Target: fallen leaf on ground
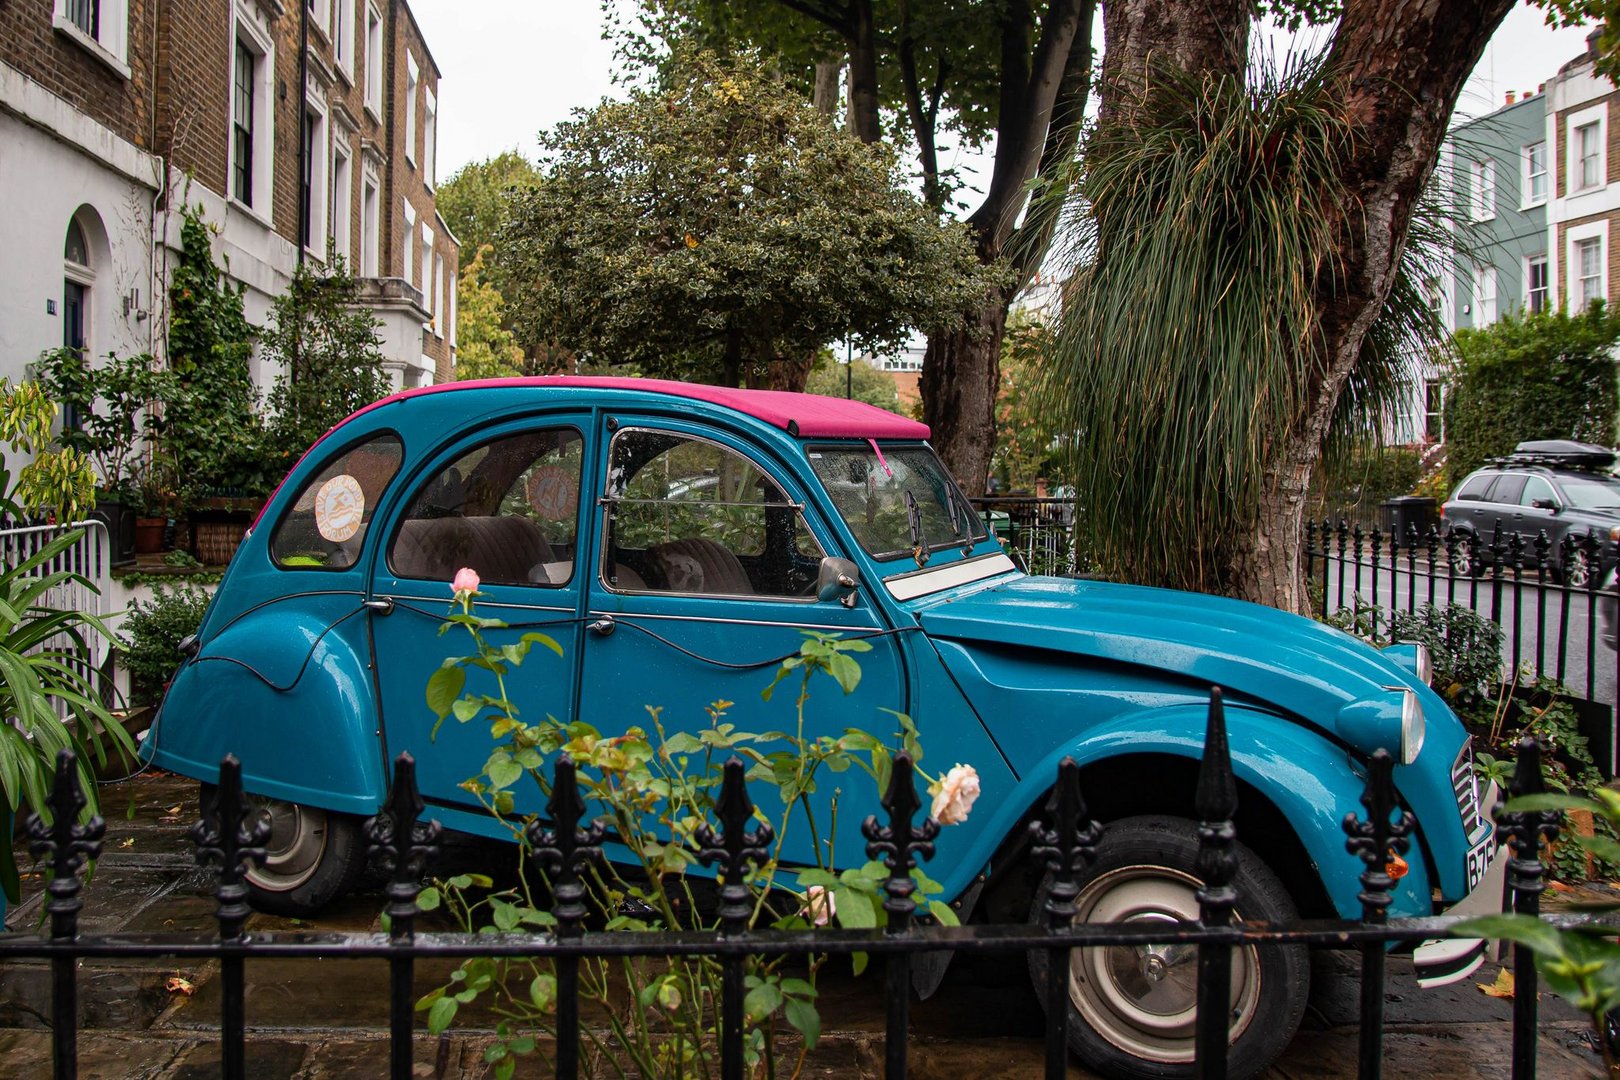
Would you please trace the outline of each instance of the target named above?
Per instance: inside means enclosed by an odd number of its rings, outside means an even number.
[[[190,997],[195,989],[192,983],[180,976],[173,976],[167,980],[165,986],[166,990],[172,993],[180,993]]]
[[[122,848],[128,848],[133,847],[135,840],[132,838],[126,838],[120,841],[118,846]]]
[[[1566,883],[1551,878],[1547,883],[1550,887],[1556,891],[1563,892],[1571,892],[1572,886]]]
[[[1514,997],[1515,987],[1513,974],[1511,970],[1504,968],[1498,972],[1495,982],[1488,984],[1476,984],[1481,991],[1489,996],[1502,999],[1510,999]]]

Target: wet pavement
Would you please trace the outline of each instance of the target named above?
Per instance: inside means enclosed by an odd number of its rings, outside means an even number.
[[[387,1075],[386,980],[383,962],[328,959],[250,961],[247,965],[248,1076],[268,1080],[359,1080]],[[80,1077],[179,1080],[219,1076],[217,964],[158,960],[84,960],[80,966]],[[108,835],[94,880],[87,886],[81,924],[86,933],[213,932],[213,873],[195,868],[185,833],[195,814],[196,784],[165,774],[152,774],[103,789]],[[1020,957],[958,958],[937,995],[912,1005],[911,1076],[924,1080],[962,1077],[1017,1078],[1041,1075],[1043,1018]],[[1386,989],[1385,1077],[1509,1077],[1511,1001],[1487,996],[1478,987],[1495,979],[1495,968],[1485,968],[1463,983],[1431,992],[1417,989],[1408,963],[1393,957]],[[1357,960],[1354,954],[1323,952],[1313,956],[1313,991],[1302,1032],[1268,1076],[1280,1080],[1353,1077],[1356,1063]],[[834,963],[820,977],[824,1034],[801,1076],[866,1078],[882,1076],[884,1027],[881,971],[852,979]],[[50,1077],[48,967],[43,961],[0,964],[0,1075],[6,1078]],[[1553,1080],[1601,1076],[1601,1060],[1583,1036],[1588,1026],[1571,1007],[1542,993],[1538,1075]],[[441,1038],[417,1035],[415,1075],[470,1080],[492,1075],[483,1055],[492,1038],[493,1018],[485,1015]],[[378,931],[383,898],[375,888],[346,899],[315,923],[255,915],[249,929]],[[5,920],[10,931],[32,931],[42,917],[38,875],[24,879],[25,899]],[[443,982],[451,964],[418,964],[419,993]],[[500,857],[470,841],[449,847],[451,859]],[[517,1071],[519,1077],[549,1075],[532,1059]],[[19,864],[28,870],[27,846],[19,844]],[[1090,1075],[1071,1065],[1070,1077]],[[606,1062],[599,1075],[617,1075]],[[183,979],[191,993],[172,986]]]

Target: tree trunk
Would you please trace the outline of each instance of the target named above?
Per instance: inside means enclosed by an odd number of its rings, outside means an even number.
[[[778,357],[765,362],[746,364],[745,384],[748,388],[778,390],[797,393],[803,393],[816,358],[812,355],[797,359]]]
[[[849,50],[849,111],[850,129],[863,143],[872,144],[882,139],[879,112],[877,61],[877,38],[873,20],[872,0],[853,0],[850,7],[851,32],[848,38]]]
[[[1006,323],[1011,294],[1001,289],[993,290],[960,331],[930,336],[919,384],[924,405],[924,420],[931,428],[930,442],[938,449],[946,466],[970,498],[985,494],[995,442],[995,407],[999,386],[999,349]]]
[[[838,104],[840,75],[843,68],[843,55],[830,56],[816,63],[814,71],[814,80],[812,94],[812,105],[821,114],[830,118],[834,116]]]
[[[1252,526],[1226,560],[1223,592],[1290,610],[1303,611],[1306,596],[1300,556],[1305,490],[1346,382],[1397,278],[1413,209],[1430,177],[1459,92],[1513,0],[1346,0],[1328,62],[1353,133],[1345,142],[1340,173],[1353,208],[1343,217],[1332,269],[1317,287],[1315,300],[1321,329],[1313,344],[1300,351],[1312,391],[1265,472],[1264,492]],[[1187,70],[1218,75],[1242,71],[1237,44],[1247,40],[1249,7],[1238,0],[1112,0],[1106,10],[1102,123],[1130,123],[1135,95],[1151,90],[1149,62],[1157,56]]]

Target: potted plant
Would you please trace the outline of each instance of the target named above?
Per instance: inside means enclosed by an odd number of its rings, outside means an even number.
[[[78,540],[82,532],[73,529],[51,540],[31,555],[0,563],[0,797],[0,835],[9,836],[12,816],[23,809],[49,816],[48,794],[59,750],[72,749],[78,754],[78,776],[87,801],[86,816],[99,810],[93,767],[107,764],[109,749],[133,759],[134,746],[128,734],[101,703],[88,660],[87,634],[111,634],[96,615],[50,605],[52,590],[68,584],[89,585],[78,573],[50,570],[54,560]],[[15,520],[51,514],[58,521],[75,521],[93,495],[95,476],[88,458],[72,447],[48,450],[56,408],[40,385],[0,379],[0,439],[12,452],[33,458],[14,475],[0,462],[0,514]],[[20,898],[20,883],[10,843],[0,844],[0,905]]]
[[[151,355],[143,354],[122,358],[110,353],[103,365],[90,364],[78,350],[63,348],[44,352],[36,365],[38,380],[50,397],[64,408],[63,424],[58,443],[89,458],[98,476],[96,514],[108,527],[113,566],[133,562],[141,461],[141,443],[151,424],[152,404],[163,400],[171,391],[171,373],[157,368]]]

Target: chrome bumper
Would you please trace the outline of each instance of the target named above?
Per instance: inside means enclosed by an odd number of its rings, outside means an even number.
[[[1487,958],[1495,959],[1495,943],[1480,939],[1445,938],[1425,940],[1414,950],[1413,959],[1418,985],[1424,988],[1444,986],[1468,978]],[[1506,891],[1506,868],[1511,854],[1506,846],[1497,849],[1484,876],[1474,890],[1456,904],[1446,909],[1443,914],[1469,917],[1499,913],[1504,910]]]

